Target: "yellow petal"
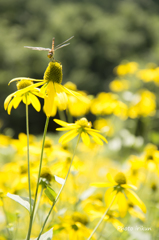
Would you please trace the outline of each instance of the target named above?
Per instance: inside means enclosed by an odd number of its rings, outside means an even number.
[[[107,173],[106,178],[107,176],[108,181],[109,181],[115,185],[117,184],[114,179],[110,173]]]
[[[134,188],[132,189],[137,190],[137,187],[131,184],[122,184],[120,185],[124,188]]]
[[[9,95],[9,96],[7,96],[7,98],[5,99],[5,101],[4,101],[4,108],[6,110],[7,109],[8,105],[14,95],[14,93]],[[16,92],[15,92],[16,93]]]
[[[68,123],[58,119],[54,119],[53,121],[54,121],[58,124],[62,126],[68,126]]]
[[[130,201],[135,205],[136,205],[141,208],[141,209],[145,214],[146,212],[146,206],[145,205],[137,195],[136,193],[129,189],[125,189],[125,192]]]
[[[7,110],[9,115],[10,115],[12,107],[13,107],[13,101],[11,100],[8,106]]]
[[[37,111],[39,112],[41,108],[40,102],[36,96],[30,93],[28,97],[31,103],[36,110]]]
[[[109,188],[106,192],[104,197],[107,208],[108,207],[112,201],[114,197],[117,193],[118,192],[114,191],[114,188]],[[113,201],[115,202],[111,205],[114,205],[116,201]]]
[[[119,232],[123,232],[124,226],[124,224],[119,221],[120,220],[113,218],[115,219],[111,219],[110,221],[113,225]]]
[[[121,217],[125,217],[125,216],[127,212],[128,206],[127,201],[124,194],[121,192],[120,191],[117,195],[117,201],[119,209],[119,212]]]
[[[97,137],[101,139],[105,142],[108,143],[108,142],[105,137],[104,137],[100,134],[96,132],[93,132],[91,128],[88,132],[87,130],[88,133],[94,137],[96,136]]]
[[[82,96],[81,95],[81,94],[77,92],[71,90],[61,85],[60,84],[61,89],[68,94],[72,95],[76,97]]]
[[[85,145],[88,146],[89,146],[90,142],[90,139],[87,133],[83,132],[82,131],[81,136],[82,140]]]
[[[22,97],[17,97],[15,96],[13,100],[13,107],[16,109],[19,105],[22,99]]]
[[[93,136],[93,140],[98,144],[102,146],[103,144],[102,140],[95,136]]]
[[[75,129],[76,130],[72,130],[66,133],[61,137],[60,136],[59,142],[62,143],[60,142],[66,143],[76,137],[78,134],[77,130]]]
[[[45,96],[44,101],[44,108],[43,108],[45,113],[47,117],[49,117],[53,115],[53,108],[55,96],[55,93],[56,95],[54,85],[52,81],[50,81],[47,86],[47,96]]]

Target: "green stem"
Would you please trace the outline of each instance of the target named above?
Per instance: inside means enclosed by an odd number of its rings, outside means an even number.
[[[60,119],[61,120],[62,120],[66,122],[66,119],[64,111],[60,111],[58,108],[58,112]]]
[[[29,195],[30,211],[30,216],[31,214],[31,210],[32,212],[31,205],[31,188],[30,173],[30,167],[29,152],[29,115],[28,111],[27,96],[26,98],[26,124],[27,140],[27,156],[28,172],[28,179]]]
[[[47,131],[49,121],[49,117],[47,117],[45,125],[43,137],[43,141],[42,145],[41,154],[39,168],[38,177],[36,189],[34,202],[33,207],[32,214],[31,212],[30,219],[29,227],[28,231],[27,240],[30,240],[30,237],[32,228],[34,215],[36,203],[38,193],[39,183],[41,172],[42,165],[43,155],[44,147],[45,139]]]
[[[93,235],[96,231],[99,226],[108,212],[114,201],[116,197],[116,195],[115,195],[112,200],[109,206],[106,210],[105,212],[99,221],[91,234],[87,240],[90,240]]]
[[[38,237],[37,240],[39,240],[40,237],[43,231],[47,221],[53,209],[53,208],[58,200],[63,189],[65,185],[69,175],[73,161],[76,151],[78,144],[80,140],[81,135],[79,133],[79,135],[74,151],[70,164],[65,180],[55,200],[52,205],[48,214],[43,224],[42,228]]]
[[[68,120],[69,123],[72,123],[73,119],[73,118],[68,109],[68,107],[66,111]]]
[[[6,225],[6,227],[8,234],[8,240],[12,240],[11,232],[10,231],[8,227],[9,225],[9,223],[6,211],[4,205],[3,197],[0,197],[0,198],[2,202],[2,207],[5,217],[7,227]]]

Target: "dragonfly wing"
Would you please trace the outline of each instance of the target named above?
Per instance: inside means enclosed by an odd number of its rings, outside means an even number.
[[[51,51],[51,49],[49,48],[38,47],[24,46],[24,48],[28,48],[33,50],[44,51]]]
[[[73,38],[75,36],[73,36],[63,42],[56,46],[55,49],[62,45],[64,45],[64,43],[65,43]],[[66,44],[66,46],[67,46],[67,45]]]
[[[64,44],[60,46],[56,46],[54,50],[55,52],[58,48],[59,49],[66,46],[70,44],[71,43],[66,43],[68,44]]]

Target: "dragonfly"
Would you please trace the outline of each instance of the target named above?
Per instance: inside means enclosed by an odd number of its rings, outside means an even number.
[[[70,44],[71,43],[66,43],[74,37],[75,36],[73,36],[69,38],[63,42],[56,46],[54,45],[55,41],[55,38],[52,39],[52,46],[51,50],[50,48],[37,47],[25,46],[23,47],[31,49],[33,50],[44,51],[48,51],[48,55],[47,53],[48,58],[53,59],[54,59],[54,52],[57,50]]]

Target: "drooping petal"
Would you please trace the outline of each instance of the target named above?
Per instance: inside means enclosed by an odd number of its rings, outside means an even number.
[[[136,205],[141,208],[141,209],[145,214],[146,212],[146,206],[145,205],[137,195],[136,193],[129,189],[125,189],[125,192],[130,201],[135,205]]]
[[[29,96],[23,95],[22,98],[23,103],[29,105],[31,103],[29,98],[27,97]]]
[[[72,130],[66,133],[61,137],[60,136],[59,142],[62,143],[67,143],[68,142],[77,136],[78,134],[77,130],[75,129],[76,130]]]
[[[102,146],[103,144],[102,140],[96,136],[94,134],[93,136],[91,131],[91,134],[89,131],[89,133],[93,138],[94,141],[98,144]]]
[[[11,100],[8,106],[7,111],[9,115],[10,115],[12,107],[13,107],[13,101]]]
[[[57,119],[52,120],[54,121],[58,124],[62,126],[64,126],[64,127],[69,125],[67,122]]]
[[[119,221],[120,220],[113,218],[115,219],[110,219],[110,221],[113,225],[119,232],[123,232],[124,226],[124,224]]]
[[[8,84],[9,86],[10,84],[11,83],[15,81],[23,80],[36,81],[40,82],[45,81],[43,79],[41,80],[34,79],[30,78],[22,77],[18,77],[20,78],[15,78],[11,80],[10,81]]]
[[[69,127],[71,128],[67,127],[65,128],[63,127],[59,128],[56,128],[57,131],[67,131],[75,129],[77,127]]]
[[[125,193],[119,192],[117,196],[117,204],[118,202],[119,212],[121,217],[125,217],[125,216],[127,212],[128,206],[127,201],[124,194]]]
[[[82,95],[80,93],[73,91],[61,85],[60,86],[60,87],[62,90],[68,94],[72,95],[76,97],[80,97]]]
[[[134,188],[132,189],[137,190],[137,187],[131,184],[122,184],[120,185],[124,188]]]
[[[8,96],[7,97],[4,102],[4,109],[6,110],[8,106],[9,103],[16,92],[14,93],[13,93]]]
[[[40,102],[36,96],[30,93],[28,97],[29,98],[31,103],[36,110],[37,111],[39,112],[41,108]]]
[[[55,91],[54,85],[52,81],[50,81],[47,86],[47,96],[45,96],[44,101],[44,111],[47,117],[49,117],[53,115],[53,107],[55,95],[56,94]]]
[[[140,220],[144,222],[146,219],[143,213],[138,211],[132,207],[128,209],[129,213],[133,216],[140,219]]]
[[[89,146],[90,142],[90,139],[88,134],[84,132],[82,132],[81,135],[82,140],[85,145],[88,146]]]
[[[108,142],[105,137],[104,137],[100,134],[92,131],[92,129],[91,129],[87,132],[94,137],[95,136],[101,139],[105,142],[108,143]]]
[[[92,130],[90,131],[94,132],[101,132],[99,130],[93,129],[86,127],[85,128],[86,131]]]
[[[19,105],[22,99],[22,97],[14,97],[13,102],[13,107],[16,109]]]
[[[115,188],[109,188],[106,192],[104,197],[107,208],[108,207],[112,201],[114,197],[117,193],[114,189]],[[114,205],[116,201],[114,201],[113,205]]]

